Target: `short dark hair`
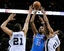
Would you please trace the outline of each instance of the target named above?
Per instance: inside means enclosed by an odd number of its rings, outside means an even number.
[[[20,31],[21,27],[20,29],[21,25],[18,23],[17,22],[14,26],[14,31],[16,32]]]
[[[58,33],[60,34],[58,35],[59,39],[60,39],[64,38],[64,34],[60,29]]]

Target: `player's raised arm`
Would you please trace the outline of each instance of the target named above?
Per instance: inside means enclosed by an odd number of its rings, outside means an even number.
[[[43,13],[43,17],[46,24],[49,32],[53,34],[53,30],[50,25],[49,22],[48,18],[47,17],[43,8],[41,8],[41,12]]]
[[[27,30],[28,32],[28,27],[30,18],[32,11],[32,6],[29,7],[29,12],[25,21],[24,25],[23,30],[26,36]]]
[[[42,25],[44,26],[44,31],[45,29],[44,33],[47,34],[48,34],[47,28],[44,20],[41,16],[39,16],[39,20],[40,20]]]
[[[34,21],[37,10],[35,10],[33,15],[32,16],[31,21],[30,19],[30,23],[32,30],[34,34],[37,34],[38,32],[34,23]]]
[[[13,31],[11,30],[7,27],[6,26],[9,21],[14,20],[14,17],[17,15],[15,14],[10,14],[10,15],[7,20],[4,21],[1,26],[1,29],[10,36],[11,36]]]

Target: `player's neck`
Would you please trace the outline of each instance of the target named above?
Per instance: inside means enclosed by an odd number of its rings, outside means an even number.
[[[40,35],[43,35],[44,33],[39,32]]]

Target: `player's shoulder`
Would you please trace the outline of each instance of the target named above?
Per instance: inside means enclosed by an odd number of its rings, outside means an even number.
[[[20,33],[24,33],[24,31],[20,31]]]
[[[57,34],[56,33],[54,39],[58,41],[60,41]]]
[[[58,36],[59,35],[55,34],[55,38],[58,38]]]
[[[58,39],[58,35],[56,34],[52,34],[54,35],[50,38],[54,39]]]

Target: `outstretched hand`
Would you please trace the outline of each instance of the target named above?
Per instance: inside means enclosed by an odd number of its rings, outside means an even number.
[[[41,7],[41,12],[44,13],[45,13],[45,11],[43,7]]]
[[[34,13],[38,12],[36,11],[38,10],[34,10]]]
[[[13,18],[17,15],[14,13],[10,14],[10,16],[8,18],[8,20],[15,20],[15,18]]]
[[[39,20],[44,21],[42,17],[41,16],[37,16],[39,17]]]
[[[29,5],[29,12],[31,13],[33,9],[33,8],[32,4],[30,7]]]
[[[39,19],[43,25],[44,22],[44,19],[40,16],[39,15]]]

